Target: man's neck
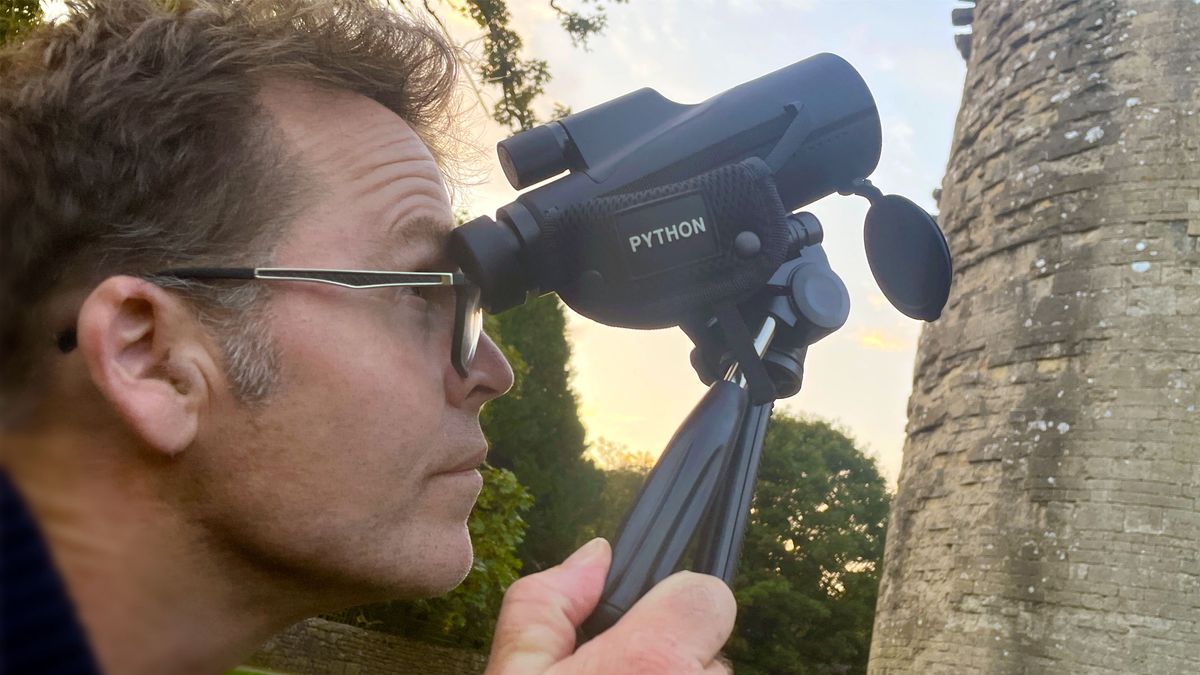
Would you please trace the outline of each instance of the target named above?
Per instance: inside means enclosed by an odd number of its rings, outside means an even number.
[[[304,595],[277,588],[277,581],[208,545],[200,527],[166,504],[153,480],[113,459],[114,449],[94,440],[68,436],[5,436],[0,440],[5,468],[32,512],[68,590],[102,670],[112,673],[221,673],[235,665],[272,634],[307,614],[306,608],[289,604]]]

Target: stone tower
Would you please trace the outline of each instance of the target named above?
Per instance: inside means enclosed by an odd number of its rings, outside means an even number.
[[[1191,0],[978,0],[973,17],[973,37],[959,39],[969,67],[939,208],[957,268],[946,314],[921,336],[898,494],[892,512],[870,659],[872,673],[1200,673],[1200,107],[1200,4]]]

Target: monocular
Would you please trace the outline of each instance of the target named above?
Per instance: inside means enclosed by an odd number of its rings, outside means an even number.
[[[494,314],[519,305],[532,295],[554,292],[577,313],[608,325],[636,329],[680,327],[694,344],[690,362],[708,391],[679,428],[645,482],[613,541],[613,560],[599,605],[580,631],[586,639],[608,628],[657,582],[684,566],[733,583],[773,402],[799,392],[808,347],[845,324],[850,308],[848,291],[823,252],[824,227],[813,214],[796,210],[834,192],[869,199],[863,234],[869,266],[883,294],[901,313],[928,322],[938,319],[949,295],[952,273],[949,248],[934,218],[908,199],[880,191],[868,179],[878,163],[883,142],[879,114],[867,85],[851,65],[833,54],[818,54],[694,104],[679,104],[646,87],[499,142],[498,158],[513,189],[525,191],[495,214],[470,221],[454,231],[450,251],[465,274],[480,287],[483,307]]]

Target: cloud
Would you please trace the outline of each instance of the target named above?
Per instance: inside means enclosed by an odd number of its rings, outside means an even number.
[[[888,334],[880,330],[868,330],[859,332],[856,336],[856,343],[861,347],[869,350],[889,352],[902,352],[912,350],[914,346],[911,341],[902,336]]]

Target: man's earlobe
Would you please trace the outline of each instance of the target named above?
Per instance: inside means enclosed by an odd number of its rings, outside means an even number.
[[[78,347],[84,358],[93,382],[128,428],[150,448],[164,454],[175,455],[189,446],[197,435],[200,416],[209,399],[210,376],[220,371],[210,352],[208,342],[197,320],[183,301],[150,282],[130,276],[115,276],[104,280],[84,301],[77,322]]]

